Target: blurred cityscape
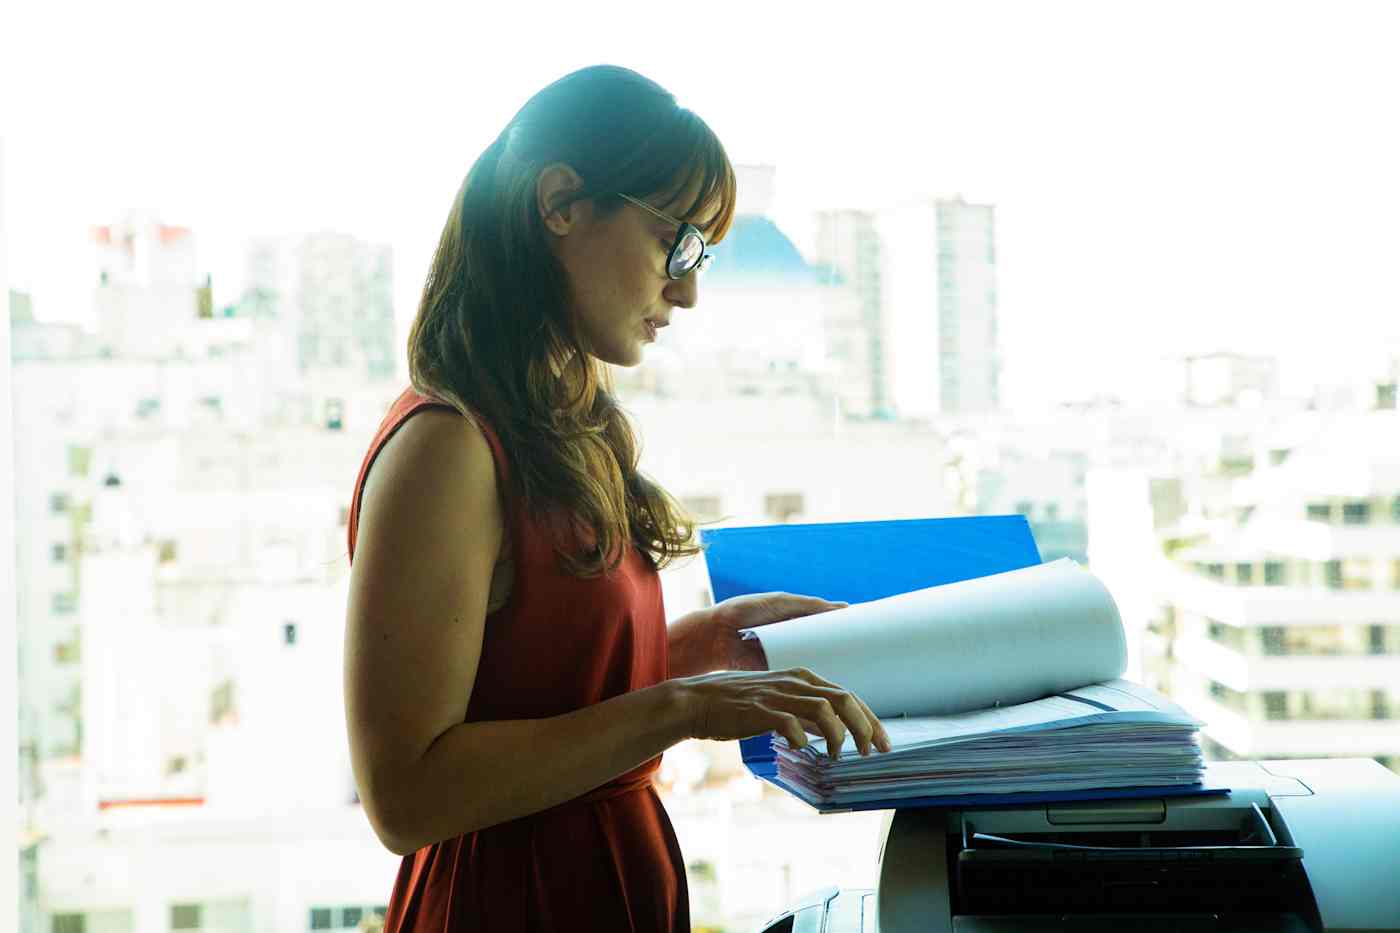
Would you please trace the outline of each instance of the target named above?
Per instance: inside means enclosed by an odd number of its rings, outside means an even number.
[[[222,305],[199,265],[198,232],[135,212],[92,228],[86,268],[97,327],[50,323],[23,292],[8,294],[14,378],[20,686],[21,914],[23,933],[363,930],[376,927],[400,861],[379,844],[359,807],[349,763],[341,690],[341,654],[348,574],[345,541],[352,481],[380,418],[407,381],[393,303],[394,256],[387,246],[329,232],[249,242],[241,297]],[[1371,347],[1349,382],[1286,398],[1276,360],[1211,346],[1141,378],[1159,380],[1161,403],[1124,402],[1109,385],[1097,397],[1025,415],[1001,404],[995,206],[951,197],[821,213],[808,256],[772,218],[773,166],[742,166],[742,211],[701,286],[703,325],[668,328],[641,367],[616,371],[617,392],[641,429],[644,466],[703,520],[730,525],[1023,513],[1046,560],[1068,556],[1090,566],[1114,594],[1130,637],[1130,676],[1167,693],[1207,723],[1201,736],[1210,759],[1367,756],[1400,771],[1400,347]],[[822,816],[744,772],[735,744],[689,741],[666,753],[659,781],[686,857],[696,929],[749,930],[816,887],[873,885],[882,813]],[[670,617],[710,602],[702,558],[663,575]],[[904,346],[895,314],[921,322],[927,342]]]

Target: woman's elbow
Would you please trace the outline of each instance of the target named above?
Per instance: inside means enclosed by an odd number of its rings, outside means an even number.
[[[361,807],[375,835],[384,847],[394,854],[402,857],[411,854],[421,847],[413,843],[410,832],[406,832],[405,822],[395,808],[386,806],[385,796],[382,792],[372,793],[359,793]]]

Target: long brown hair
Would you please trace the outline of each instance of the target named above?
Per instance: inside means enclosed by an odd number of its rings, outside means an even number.
[[[536,183],[542,168],[559,161],[572,166],[584,184],[568,201],[591,200],[602,217],[621,207],[623,193],[642,198],[661,196],[666,204],[693,186],[694,200],[679,216],[689,219],[708,205],[719,209],[704,225],[709,242],[721,240],[732,222],[736,195],[735,174],[721,143],[706,124],[655,82],[620,66],[595,66],[572,72],[533,95],[476,161],[460,187],[440,238],[408,341],[410,378],[416,390],[442,398],[486,420],[498,434],[510,462],[514,490],[537,516],[560,508],[576,533],[556,541],[561,568],[577,576],[594,576],[617,565],[629,540],[656,568],[697,552],[695,525],[675,499],[638,470],[638,444],[634,429],[612,395],[605,365],[588,354],[569,309],[567,276],[552,252],[536,204]]]

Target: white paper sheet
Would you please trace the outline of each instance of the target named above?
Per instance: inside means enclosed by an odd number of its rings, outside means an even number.
[[[772,670],[804,666],[862,697],[879,717],[944,715],[1020,703],[1120,677],[1126,666],[1126,641],[1117,607],[1100,581],[1070,559],[1063,559],[1032,567],[916,591],[829,612],[751,629],[762,645]]]

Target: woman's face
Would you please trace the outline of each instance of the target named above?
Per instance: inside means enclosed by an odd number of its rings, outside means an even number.
[[[643,346],[658,339],[659,331],[669,324],[675,308],[692,308],[698,300],[695,270],[678,280],[669,279],[664,268],[677,228],[638,206],[626,203],[607,216],[600,216],[591,202],[578,202],[544,216],[546,226],[553,234],[553,249],[565,268],[570,284],[574,312],[590,354],[608,363],[630,367],[641,363]],[[539,185],[542,202],[577,178],[566,165],[543,172]],[[647,202],[663,212],[690,222],[674,213],[693,201],[694,187],[665,204]]]

